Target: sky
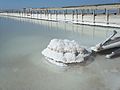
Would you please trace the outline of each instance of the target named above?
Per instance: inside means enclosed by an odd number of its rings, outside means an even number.
[[[34,8],[49,7],[55,7],[70,6],[77,6],[84,5],[99,4],[103,4],[112,3],[116,3],[120,2],[120,0],[0,0],[0,7],[2,10],[2,8],[7,9],[11,8],[9,9],[16,8]]]

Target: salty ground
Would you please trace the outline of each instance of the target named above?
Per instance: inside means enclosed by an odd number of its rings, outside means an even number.
[[[61,39],[65,39],[74,40],[87,47],[88,48],[95,45],[100,42],[104,41],[112,32],[113,30],[117,30],[118,31],[118,35],[119,37],[120,33],[119,29],[111,28],[98,27],[79,25],[70,24],[57,22],[44,21],[38,20],[8,17],[0,17],[0,90],[120,90],[120,57],[118,57],[111,59],[106,59],[104,54],[100,55],[101,54],[98,54],[92,58],[94,59],[88,61],[87,63],[83,64],[74,65],[66,67],[59,67],[50,63],[45,60],[44,56],[42,56],[41,51],[47,46],[51,39],[56,38]]]

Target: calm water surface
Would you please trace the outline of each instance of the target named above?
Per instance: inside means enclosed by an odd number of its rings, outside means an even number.
[[[47,46],[51,39],[56,38],[61,39],[65,39],[74,40],[85,46],[89,48],[102,41],[108,37],[112,32],[114,30],[118,30],[118,36],[120,32],[118,29],[110,28],[96,27],[80,25],[66,24],[65,23],[53,22],[37,20],[25,19],[9,17],[0,17],[0,90],[120,90],[120,57],[119,57],[112,59],[105,59],[105,55],[96,55],[96,56],[92,62],[91,60],[88,64],[84,65],[80,65],[65,67],[58,67],[46,61],[42,55],[41,56],[41,51]]]

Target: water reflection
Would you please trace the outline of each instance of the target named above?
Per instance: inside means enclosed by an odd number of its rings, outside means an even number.
[[[94,45],[94,44],[99,42],[103,40],[109,36],[112,32],[114,29],[115,28],[107,28],[90,26],[80,25],[75,25],[68,23],[53,22],[38,20],[29,19],[25,18],[21,18],[9,17],[5,17],[3,22],[2,18],[0,21],[3,23],[6,23],[6,21],[8,22],[9,21],[9,23],[16,23],[15,19],[16,21],[17,19],[19,23],[22,23],[29,22],[29,23],[41,25],[45,27],[44,30],[47,30],[46,32],[51,32],[49,31],[48,30],[55,30],[55,32],[59,33],[62,31],[60,30],[64,30],[61,32],[65,31],[63,32],[67,34],[69,31],[69,35],[68,39],[74,39],[79,42],[82,41],[87,40],[87,42],[81,42],[84,44],[89,46],[89,43],[93,43],[90,45]],[[9,18],[10,19],[10,18],[14,19],[14,21],[12,20],[7,20]],[[73,32],[76,35],[72,35]],[[114,30],[117,30],[119,33],[119,30],[117,29]]]

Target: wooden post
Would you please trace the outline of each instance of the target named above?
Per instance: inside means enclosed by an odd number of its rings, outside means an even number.
[[[95,10],[93,10],[93,23],[95,23]]]
[[[74,21],[74,13],[75,13],[73,9],[72,16],[72,21]]]
[[[40,14],[41,14],[39,9],[39,20],[40,18]]]
[[[64,20],[66,20],[66,18],[67,10],[64,10]]]
[[[30,13],[32,19],[32,11],[30,11],[31,15]]]
[[[56,13],[56,11],[54,9],[53,16],[54,17],[55,17]],[[54,19],[55,19],[56,18],[54,18]]]
[[[83,18],[84,14],[83,15],[83,10],[81,10],[82,22],[84,22]]]
[[[106,10],[106,24],[109,24],[109,10]]]
[[[45,10],[45,16],[47,20],[47,10]]]
[[[42,19],[42,10],[40,10],[40,19]]]
[[[21,17],[23,17],[23,11],[21,11]]]
[[[87,14],[89,14],[89,9],[87,9]]]
[[[38,18],[39,12],[37,10],[37,20]]]
[[[46,13],[44,9],[43,12],[44,18],[45,20]]]
[[[64,10],[64,20],[66,20],[66,15]]]
[[[56,20],[57,22],[58,13],[56,9]]]
[[[47,9],[47,18],[49,21],[49,13]]]
[[[21,14],[19,10],[18,13],[20,18],[20,14]]]
[[[120,14],[120,8],[118,8],[118,14]]]
[[[104,14],[106,14],[106,9],[105,7]]]
[[[50,19],[52,19],[51,10],[49,11],[50,13]]]
[[[78,10],[76,8],[76,19],[78,23]]]
[[[50,20],[50,9],[48,12],[48,17]]]
[[[55,9],[53,14],[57,13],[56,12]]]

